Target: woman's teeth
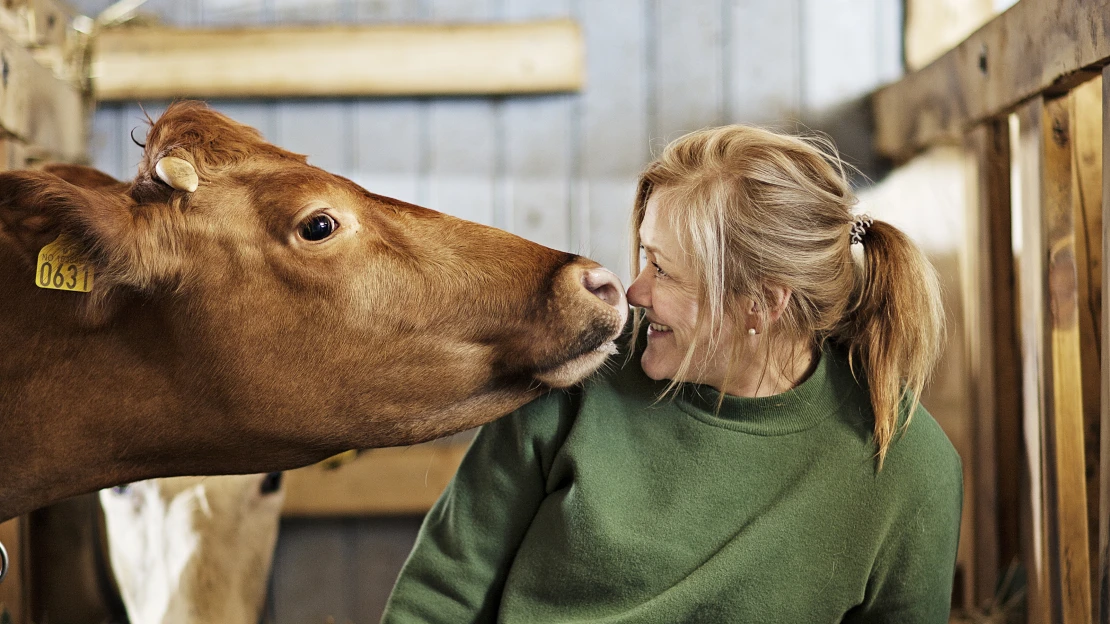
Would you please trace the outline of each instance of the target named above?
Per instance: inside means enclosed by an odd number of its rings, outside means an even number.
[[[654,331],[659,332],[666,332],[671,331],[671,327],[657,323],[649,323],[649,327]]]

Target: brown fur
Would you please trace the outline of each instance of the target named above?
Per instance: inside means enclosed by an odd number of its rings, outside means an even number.
[[[0,466],[0,520],[67,496],[120,483],[168,475],[264,472],[307,464],[345,449],[406,444],[441,436],[489,421],[545,391],[535,377],[592,350],[617,335],[624,313],[583,288],[582,275],[597,264],[499,231],[367,192],[351,182],[306,164],[304,158],[263,142],[258,133],[196,103],[176,103],[152,126],[135,181],[122,184],[89,169],[71,166],[0,174]],[[63,232],[78,240],[97,270],[93,294],[41,290],[33,284],[37,251]],[[171,154],[195,165],[201,187],[193,194],[172,190],[153,174],[158,159]],[[317,206],[339,221],[340,229],[322,244],[297,239],[300,223]]]

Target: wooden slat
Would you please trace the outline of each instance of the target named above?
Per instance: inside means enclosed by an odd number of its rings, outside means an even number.
[[[1038,97],[1021,114],[1024,243],[1021,261],[1023,266],[1023,334],[1026,384],[1037,384],[1036,397],[1026,396],[1027,431],[1039,425],[1042,434],[1040,449],[1030,448],[1030,453],[1039,452],[1042,459],[1041,527],[1043,558],[1030,562],[1034,575],[1031,622],[1087,622],[1091,615],[1083,429],[1080,337],[1075,249],[1075,211],[1073,190],[1071,97],[1048,100]],[[1030,415],[1038,421],[1029,426]]]
[[[1098,548],[1100,477],[1100,395],[1102,381],[1100,371],[1101,317],[1102,211],[1102,80],[1100,76],[1075,88],[1071,93],[1072,117],[1073,188],[1075,211],[1075,242],[1077,289],[1083,416],[1083,433],[1086,481],[1088,534],[1090,571],[1092,587],[1098,587]]]
[[[1083,81],[1090,74],[1082,74],[1081,70],[1105,64],[1110,54],[1110,0],[1090,0],[1082,2],[1051,0],[1022,0],[933,63],[874,94],[876,147],[883,155],[903,161],[927,145],[943,142],[959,143],[964,130],[981,121],[1005,113],[1030,98],[1049,89],[1061,90]]]
[[[26,553],[24,548],[25,540],[25,517],[19,517],[0,524],[0,541],[5,547],[10,559],[10,567],[6,577],[0,584],[0,622],[9,621],[13,624],[30,624],[30,611],[28,607],[29,585],[27,576]]]
[[[86,112],[80,90],[75,86],[55,78],[52,72],[38,64],[26,49],[0,32],[0,133],[13,135],[29,145],[34,145],[45,151],[41,156],[70,161],[80,160],[85,155],[85,141]]]
[[[1014,469],[1021,463],[1020,357],[1015,324],[1015,281],[1011,234],[1010,142],[1008,124],[1003,120],[977,126],[966,136],[965,147],[971,167],[968,228],[969,259],[965,327],[972,386],[973,413],[977,415],[974,434],[976,452],[969,469],[974,471],[974,525],[965,529],[974,531],[975,551],[974,597],[978,605],[993,599],[1000,573],[1019,555],[1019,471]]]
[[[333,470],[316,465],[289,472],[286,479],[286,498],[283,512],[284,516],[355,516],[421,514],[427,512],[455,473],[466,449],[465,445],[425,444],[411,447],[379,449],[364,452],[356,459]]]
[[[581,34],[577,24],[566,19],[541,22],[455,25],[343,26],[296,28],[209,29],[129,28],[102,32],[95,43],[92,70],[94,94],[100,100],[190,97],[283,97],[330,96],[469,95],[576,91],[582,87],[584,55]]]
[[[1103,296],[1101,321],[1102,327],[1101,362],[1102,372],[1100,429],[1100,452],[1099,543],[1098,620],[1101,624],[1110,624],[1110,343],[1110,305],[1106,305],[1106,293],[1110,292],[1110,239],[1104,228],[1102,232],[1102,290]],[[1102,164],[1102,216],[1104,225],[1110,223],[1110,160],[1105,157],[1110,151],[1110,66],[1103,70],[1102,126],[1103,158]]]

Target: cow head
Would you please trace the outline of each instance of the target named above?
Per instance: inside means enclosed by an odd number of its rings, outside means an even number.
[[[550,389],[569,386],[595,370],[608,356],[628,314],[622,287],[613,275],[587,259],[534,244],[511,234],[368,192],[350,181],[307,164],[305,159],[268,143],[255,131],[197,103],[174,103],[150,128],[136,178],[127,184],[78,166],[0,174],[0,246],[12,246],[25,261],[30,282],[39,250],[62,233],[75,242],[95,271],[95,287],[87,294],[41,291],[36,307],[71,310],[74,333],[116,334],[123,353],[148,370],[151,386],[116,389],[125,402],[144,393],[173,393],[181,427],[210,430],[193,442],[194,465],[172,469],[248,473],[281,467],[256,461],[242,450],[287,449],[281,466],[302,464],[348,448],[404,444],[440,436],[491,420]],[[97,366],[95,355],[84,354],[86,369]],[[163,468],[146,471],[148,477],[170,472]],[[209,454],[225,461],[205,463]]]

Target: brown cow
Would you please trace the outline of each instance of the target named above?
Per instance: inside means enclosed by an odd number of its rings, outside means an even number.
[[[151,127],[136,179],[128,185],[82,168],[0,173],[0,508],[2,520],[62,498],[112,485],[169,475],[266,472],[312,463],[345,449],[408,444],[444,435],[490,421],[548,390],[579,382],[607,358],[628,314],[620,281],[592,261],[534,244],[513,235],[374,194],[306,163],[304,158],[266,143],[256,131],[196,103],[176,103]],[[88,294],[39,288],[36,257],[60,233],[71,238],[94,271],[93,290]]]

